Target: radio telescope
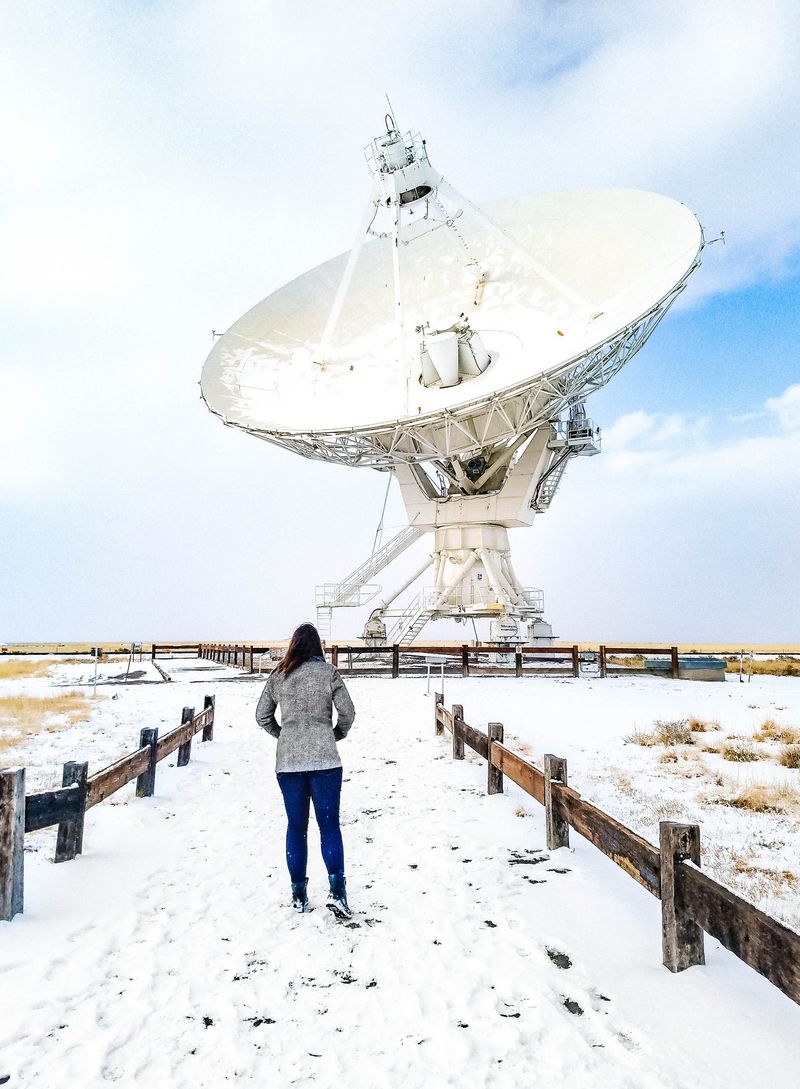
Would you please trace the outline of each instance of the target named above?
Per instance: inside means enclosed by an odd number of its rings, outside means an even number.
[[[493,642],[550,641],[553,631],[543,619],[543,592],[521,584],[511,563],[507,529],[532,525],[535,515],[548,509],[571,458],[600,453],[600,431],[586,415],[585,397],[608,382],[642,346],[700,263],[704,233],[694,215],[678,202],[652,193],[619,189],[546,192],[476,207],[435,170],[419,133],[401,133],[387,114],[386,131],[365,149],[373,185],[352,249],[297,278],[255,306],[216,341],[202,371],[202,397],[223,422],[309,458],[390,472],[398,480],[408,517],[407,525],[339,583],[317,587],[318,623],[329,635],[332,609],[375,604],[363,635],[371,643],[411,643],[430,618],[490,618]],[[374,578],[420,536],[433,533],[433,548],[421,568],[386,595]],[[432,581],[405,607],[396,607],[397,598],[432,568]]]

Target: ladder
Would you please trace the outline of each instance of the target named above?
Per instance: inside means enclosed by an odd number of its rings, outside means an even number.
[[[426,624],[432,614],[431,610],[424,605],[424,591],[420,591],[405,608],[395,621],[387,635],[387,645],[397,644],[407,646],[411,644]]]
[[[324,642],[331,640],[332,628],[332,607],[317,606],[316,613],[317,624],[316,624],[321,640]]]

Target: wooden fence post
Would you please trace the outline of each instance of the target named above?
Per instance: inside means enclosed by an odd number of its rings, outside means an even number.
[[[202,738],[203,742],[213,740],[214,721],[215,711],[215,695],[206,695],[204,699],[204,710],[211,708],[210,721],[203,727]]]
[[[60,822],[58,826],[54,861],[57,863],[73,859],[82,853],[84,822],[88,784],[88,762],[68,761],[63,766],[62,787],[68,787],[76,783],[80,796],[80,806],[76,820]]]
[[[252,674],[254,671],[254,647],[251,645],[249,649],[249,672]]]
[[[463,721],[463,706],[458,704],[454,704],[452,710],[453,719],[452,728],[452,755],[455,760],[464,760],[464,744],[463,735],[460,730],[460,725]]]
[[[571,649],[572,657],[572,662],[573,678],[579,678],[580,674],[580,667],[579,650],[577,645],[573,645]]]
[[[396,644],[392,646],[392,678],[399,678],[399,654],[400,650],[399,645]]]
[[[191,735],[187,740],[178,747],[176,765],[179,767],[187,765],[190,761],[192,739]],[[188,707],[184,707],[182,712],[181,725],[185,724],[191,721],[194,716],[194,708]]]
[[[154,642],[151,646],[151,661],[154,661],[157,655],[157,646]]]
[[[487,792],[489,795],[502,794],[504,790],[504,778],[502,772],[491,763],[492,747],[492,742],[495,741],[502,744],[504,737],[504,728],[502,724],[498,723],[488,723],[487,732],[489,741],[488,746],[488,777]]]
[[[549,754],[544,755],[544,801],[546,813],[546,829],[547,849],[552,850],[569,846],[569,824],[556,814],[553,803],[552,781],[566,785],[568,780],[566,759]]]
[[[9,921],[18,913],[23,912],[24,866],[25,790],[25,769],[20,767],[0,770],[0,920]]]
[[[600,678],[604,679],[607,675],[606,656],[606,649],[605,645],[599,645],[599,672]]]
[[[333,645],[331,648],[331,662],[334,667],[338,669],[338,652],[339,650],[338,645]]]
[[[435,736],[440,736],[444,731],[444,727],[440,721],[439,714],[439,708],[443,706],[443,693],[434,692],[434,716]]]
[[[517,650],[515,653],[515,675],[518,679],[523,676],[523,656],[521,651]]]
[[[705,964],[703,930],[691,920],[683,909],[676,884],[676,874],[682,861],[687,860],[700,865],[700,833],[698,824],[683,824],[665,821],[659,823],[661,905],[662,909],[662,941],[663,963],[671,972],[679,972],[693,965]]]
[[[467,644],[462,644],[462,677],[469,677],[469,649]]]
[[[151,797],[154,792],[157,757],[158,728],[142,728],[140,735],[139,748],[150,747],[150,759],[148,767],[136,780],[136,797]]]
[[[672,679],[679,679],[679,672],[680,668],[679,664],[678,649],[675,645],[671,649],[671,673]]]

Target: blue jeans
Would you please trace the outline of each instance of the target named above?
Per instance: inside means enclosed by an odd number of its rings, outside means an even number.
[[[297,883],[304,881],[307,875],[307,840],[310,804],[313,799],[315,815],[320,831],[321,848],[324,861],[329,874],[344,874],[344,853],[339,821],[340,796],[342,780],[342,767],[318,771],[277,773],[277,778],[283,797],[288,820],[286,839],[286,855],[291,881]]]

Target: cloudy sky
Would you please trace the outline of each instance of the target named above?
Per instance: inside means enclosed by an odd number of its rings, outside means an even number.
[[[682,299],[633,362],[587,406],[604,430],[604,454],[572,464],[550,511],[512,539],[521,581],[545,589],[549,620],[563,638],[800,643],[800,19],[796,3],[773,0],[561,2],[250,2],[231,0],[67,4],[8,0],[0,8],[0,255],[0,640],[276,638],[313,614],[313,584],[342,578],[371,548],[386,479],[380,474],[314,464],[220,426],[199,401],[198,378],[212,336],[284,282],[349,246],[370,184],[361,148],[382,130],[387,90],[403,126],[423,129],[434,164],[477,203],[544,188],[614,185],[659,191],[687,203],[715,239]],[[335,634],[354,634],[363,616],[337,617]],[[387,521],[400,524],[403,510],[393,495]]]

